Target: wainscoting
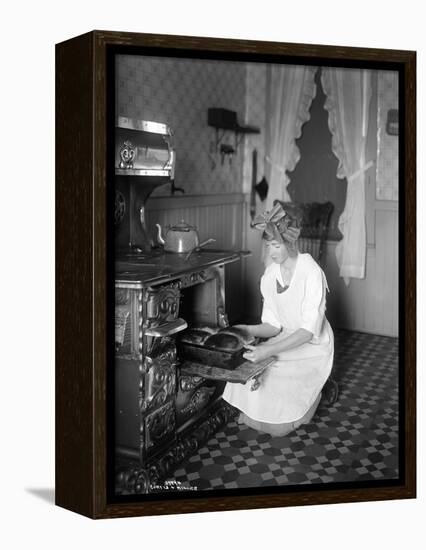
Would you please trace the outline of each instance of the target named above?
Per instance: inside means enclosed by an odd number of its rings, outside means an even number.
[[[159,223],[162,227],[178,223],[183,220],[187,223],[197,227],[201,241],[211,237],[216,239],[215,248],[235,249],[241,249],[243,241],[243,232],[242,223],[243,217],[244,195],[240,193],[230,194],[204,195],[195,195],[191,196],[181,195],[173,197],[151,197],[147,204],[147,222],[148,228],[152,235],[156,234],[155,224]]]
[[[375,228],[374,243],[369,244],[367,249],[366,270],[366,278],[362,280],[352,279],[347,288],[343,280],[338,274],[338,268],[335,254],[336,242],[328,242],[324,262],[324,270],[326,274],[330,290],[327,309],[327,315],[333,326],[341,328],[389,336],[398,337],[398,208],[397,203],[389,201],[377,201],[375,205]]]
[[[147,224],[151,237],[155,240],[157,222],[163,226],[179,223],[182,219],[198,228],[200,239],[215,238],[217,243],[209,246],[217,248],[252,251],[252,255],[241,262],[227,266],[226,285],[227,310],[230,322],[257,322],[260,311],[259,281],[263,270],[260,260],[260,233],[249,228],[248,205],[248,196],[241,193],[228,194],[167,197],[152,197],[147,204]],[[327,242],[323,262],[323,268],[326,274],[330,290],[328,301],[327,315],[333,327],[390,336],[398,336],[398,204],[391,201],[376,201],[374,210],[375,214],[373,242],[367,246],[366,278],[362,280],[352,280],[347,288],[339,274],[335,254],[336,242]]]

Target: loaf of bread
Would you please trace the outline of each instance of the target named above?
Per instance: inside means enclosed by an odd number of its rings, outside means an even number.
[[[182,342],[192,344],[203,344],[208,337],[212,335],[212,331],[207,330],[198,328],[191,328],[182,333],[179,339]]]
[[[255,341],[255,337],[250,335],[248,332],[243,329],[236,327],[227,327],[220,330],[218,334],[228,334],[236,336],[241,342],[243,346],[253,344]]]
[[[232,352],[241,350],[243,346],[242,342],[237,336],[233,334],[229,334],[222,332],[218,332],[218,333],[210,336],[204,341],[204,345],[209,348],[216,349],[222,351],[227,351]]]

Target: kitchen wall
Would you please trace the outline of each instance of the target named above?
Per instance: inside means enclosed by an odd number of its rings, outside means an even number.
[[[235,111],[241,124],[245,122],[247,93],[246,66],[242,63],[205,60],[122,55],[117,57],[116,74],[116,115],[167,123],[173,129],[176,154],[175,185],[185,190],[185,194],[177,193],[170,198],[170,185],[158,187],[147,203],[147,224],[150,237],[156,241],[156,222],[163,226],[176,224],[183,219],[198,228],[200,240],[212,237],[216,239],[215,247],[239,250],[244,249],[245,219],[244,215],[245,203],[242,192],[244,149],[241,143],[232,158],[222,159],[216,148],[216,130],[207,125],[207,112],[209,107],[220,107]],[[231,322],[241,321],[243,293],[242,276],[243,263],[227,265],[226,274],[227,311]],[[219,134],[223,142],[235,146],[235,134],[220,130]]]
[[[246,206],[244,214],[244,241],[246,249],[252,251],[252,255],[244,261],[243,266],[244,287],[243,316],[248,322],[258,322],[261,309],[261,301],[259,284],[264,268],[260,260],[262,252],[261,233],[257,230],[250,227],[251,218],[250,213],[250,193],[253,176],[253,151],[257,150],[257,172],[254,179],[259,182],[265,174],[265,160],[266,96],[267,69],[265,64],[249,64],[247,68],[247,86],[246,119],[261,129],[261,133],[257,135],[249,135],[245,137],[244,148],[243,189],[246,194]],[[264,208],[257,194],[255,196],[256,212],[262,212]]]
[[[378,101],[377,156],[376,183],[376,196],[378,200],[398,201],[398,138],[394,135],[389,135],[386,131],[386,122],[389,109],[398,109],[398,73],[394,71],[380,71],[378,77]]]
[[[168,124],[173,129],[176,155],[175,185],[184,189],[186,194],[212,194],[241,192],[243,157],[241,152],[233,156],[231,164],[227,158],[223,161],[216,150],[216,130],[207,125],[207,111],[209,107],[220,107],[236,111],[240,121],[243,121],[246,98],[246,68],[244,64],[235,62],[128,55],[119,55],[116,64],[116,115],[160,122]],[[170,186],[162,186],[155,191],[156,196],[170,194]],[[234,135],[228,131],[224,137],[224,143],[234,144]]]
[[[167,122],[174,129],[177,154],[176,185],[185,188],[186,195],[175,195],[173,202],[161,197],[148,200],[148,221],[154,238],[155,223],[176,223],[183,217],[186,221],[197,225],[202,238],[216,237],[218,246],[242,248],[252,251],[252,256],[232,268],[226,284],[231,318],[256,320],[260,312],[259,281],[262,273],[260,233],[250,227],[249,202],[253,173],[252,169],[253,149],[257,151],[257,182],[264,176],[265,121],[266,111],[266,66],[262,64],[247,64],[228,62],[120,56],[117,68],[117,115]],[[367,235],[368,241],[366,275],[365,280],[352,280],[348,288],[339,276],[335,253],[336,241],[327,242],[325,270],[329,284],[328,316],[332,326],[394,336],[398,336],[398,200],[381,200],[397,197],[397,138],[383,136],[383,122],[377,114],[386,112],[387,101],[393,104],[396,92],[394,76],[376,71],[370,114],[368,157],[376,163],[367,173]],[[240,122],[260,127],[262,134],[245,136],[231,164],[225,160],[224,166],[215,151],[215,130],[207,126],[207,107],[223,107],[237,111]],[[169,194],[169,185],[159,189],[161,195]],[[256,211],[262,212],[262,204],[256,196]],[[297,182],[298,187],[304,185],[303,172]],[[382,139],[377,141],[378,129],[382,131]],[[318,124],[315,116],[308,124]],[[233,135],[224,138],[232,144]],[[333,155],[331,151],[320,154]]]

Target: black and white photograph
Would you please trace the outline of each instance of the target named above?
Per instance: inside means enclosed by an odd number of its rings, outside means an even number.
[[[114,56],[114,172],[109,183],[113,187],[114,307],[113,407],[111,498],[117,500],[147,495],[248,494],[257,490],[364,486],[397,483],[405,473],[400,451],[404,428],[401,423],[400,298],[400,147],[400,72],[378,64],[306,64],[289,59],[278,62],[244,59],[119,53]]]
[[[421,548],[426,511],[425,440],[425,297],[425,145],[425,37],[421,3],[409,0],[396,5],[365,0],[344,4],[339,0],[251,3],[240,0],[140,2],[17,0],[2,9],[3,196],[2,229],[3,390],[2,395],[2,547],[55,549],[143,547],[161,550],[286,549],[344,550]]]

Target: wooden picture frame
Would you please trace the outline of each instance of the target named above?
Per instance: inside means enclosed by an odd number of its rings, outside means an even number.
[[[104,518],[215,511],[412,498],[416,496],[416,146],[416,53],[411,51],[343,47],[100,31],[94,31],[56,45],[56,504],[92,518]],[[108,136],[107,130],[113,111],[109,90],[115,85],[108,67],[115,52],[150,51],[159,55],[199,55],[217,59],[262,59],[266,62],[290,60],[306,64],[379,67],[400,71],[399,138],[401,143],[399,177],[401,183],[399,224],[400,230],[400,415],[401,475],[397,481],[373,485],[363,484],[353,487],[321,487],[313,489],[303,486],[271,492],[256,491],[250,494],[208,495],[177,495],[119,501],[110,498],[108,492],[111,413],[107,405],[112,383],[107,371],[109,348],[107,337],[111,328],[111,306],[109,302],[108,273],[112,272],[114,259],[107,246],[108,231],[107,206],[108,201],[107,174],[112,162],[107,158]]]

